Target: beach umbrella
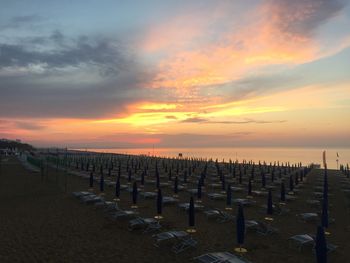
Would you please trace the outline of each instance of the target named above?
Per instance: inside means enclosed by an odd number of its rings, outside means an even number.
[[[281,182],[281,195],[280,200],[281,202],[285,202],[286,201],[285,194],[285,187],[284,182]]]
[[[94,179],[93,176],[93,172],[90,173],[89,183],[89,187],[92,188],[93,188]]]
[[[168,178],[169,181],[172,181],[172,173],[171,169],[169,169]]]
[[[242,184],[242,172],[240,169],[239,176],[239,184]]]
[[[328,198],[324,198],[322,204],[322,210],[321,221],[322,225],[324,228],[328,228],[329,223],[328,216]]]
[[[103,193],[104,191],[104,178],[103,174],[101,174],[100,179],[100,192]]]
[[[132,182],[131,181],[131,170],[128,170],[128,183]]]
[[[252,186],[251,179],[249,179],[248,186],[248,196],[252,196]]]
[[[190,198],[189,209],[189,229],[186,231],[191,233],[196,232],[194,228],[195,226],[195,211],[193,197]]]
[[[316,239],[315,243],[315,247],[316,257],[317,263],[327,263],[327,245],[324,231],[322,227],[318,225]]]
[[[266,186],[266,180],[265,173],[262,173],[262,188],[265,188]]]
[[[158,170],[156,172],[156,188],[159,189],[160,187],[160,178]]]
[[[132,208],[137,208],[137,204],[138,190],[136,180],[133,184],[132,195],[132,201],[133,203]]]
[[[231,186],[232,185],[228,184],[226,194],[226,208],[227,210],[231,210],[232,208],[231,209],[232,201],[232,191]]]
[[[197,202],[200,202],[200,200],[202,196],[202,188],[201,181],[199,178],[198,182],[197,191],[197,200],[198,198]]]
[[[176,175],[174,182],[174,195],[177,195],[178,193],[178,178]]]
[[[159,187],[157,197],[157,204],[156,202],[157,208],[157,215],[154,217],[157,219],[161,219],[162,217],[163,200],[163,199],[161,190]]]
[[[238,212],[236,220],[236,232],[237,244],[240,246],[237,248],[235,248],[235,251],[240,253],[245,252],[247,252],[247,250],[241,247],[244,243],[245,235],[245,222],[243,210],[243,206],[241,205],[239,205],[238,210]]]
[[[222,192],[225,192],[226,188],[226,183],[225,176],[222,176]]]
[[[271,188],[268,193],[267,206],[267,213],[268,215],[272,215],[273,214],[273,210],[272,197],[272,193]]]
[[[184,182],[186,185],[187,181],[187,171],[185,171],[184,174]]]
[[[289,189],[290,193],[293,193],[294,187],[293,177],[291,175],[289,178]]]
[[[141,185],[144,186],[145,180],[145,172],[144,170],[141,174]]]
[[[118,176],[116,181],[115,190],[115,201],[118,201],[120,196],[120,177]]]

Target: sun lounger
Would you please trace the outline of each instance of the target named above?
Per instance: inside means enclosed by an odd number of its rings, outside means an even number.
[[[312,246],[312,248],[313,252],[315,249],[315,237],[314,235],[306,234],[302,234],[300,235],[296,235],[289,238],[289,240],[294,242],[297,246],[300,251],[304,246]],[[337,246],[333,244],[327,242],[327,252],[330,253],[336,250]]]
[[[73,192],[72,195],[77,198],[80,198],[87,195],[91,195],[93,193],[85,191],[80,191],[82,192]]]
[[[169,205],[177,203],[179,200],[173,197],[168,196],[164,196],[162,200],[164,205]]]
[[[208,193],[208,197],[213,200],[222,200],[226,198],[226,195],[218,193]]]
[[[233,203],[237,204],[238,205],[246,206],[250,206],[256,203],[256,202],[252,200],[246,199],[236,198],[238,199],[233,199]]]
[[[152,236],[156,239],[155,246],[158,247],[163,243],[169,241],[171,241],[175,243],[172,247],[172,251],[175,253],[179,253],[191,247],[195,247],[197,245],[197,241],[193,239],[191,235],[184,231],[166,231],[168,232],[163,232]]]
[[[207,217],[209,219],[216,219],[217,222],[222,223],[230,221],[233,221],[235,218],[235,216],[225,211],[224,211],[217,209],[212,209],[204,211],[204,213]]]
[[[195,258],[193,259],[201,263],[249,263],[249,261],[228,252],[215,252],[213,253],[208,253]]]
[[[299,215],[300,219],[305,222],[314,222],[318,220],[319,218],[318,214],[316,213],[302,213],[300,214]]]
[[[190,210],[189,209],[189,203],[182,203],[178,205],[178,207],[186,211]],[[194,205],[195,210],[203,210],[204,208],[204,206],[196,203]]]
[[[139,213],[137,211],[129,210],[120,210],[116,212],[112,214],[111,213],[111,218],[114,219],[118,219],[129,218],[136,217]]]
[[[144,229],[144,231],[142,232],[146,233],[156,231],[160,229],[161,227],[159,221],[153,218],[143,218],[139,217],[129,221],[128,230],[131,231],[138,229]]]
[[[257,233],[265,236],[267,235],[274,234],[278,232],[278,229],[277,229],[266,223],[261,221],[257,221],[258,225],[256,227],[256,231]]]
[[[156,198],[157,194],[156,192],[141,192],[140,195],[142,196],[146,199],[152,199]]]

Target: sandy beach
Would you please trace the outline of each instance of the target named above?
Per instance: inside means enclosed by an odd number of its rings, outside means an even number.
[[[102,210],[81,203],[72,196],[70,192],[87,190],[89,181],[69,174],[66,193],[64,186],[65,181],[63,173],[52,168],[49,169],[48,177],[41,177],[40,173],[28,172],[13,156],[3,159],[0,183],[1,230],[0,249],[0,262],[190,262],[192,258],[208,252],[223,251],[232,252],[236,245],[235,222],[219,223],[207,219],[203,213],[196,213],[196,232],[193,237],[199,242],[197,248],[188,250],[178,255],[172,253],[169,247],[158,248],[153,245],[154,240],[150,234],[143,234],[137,231],[131,232],[127,230],[128,220],[112,221]],[[283,216],[274,216],[273,226],[279,230],[277,234],[266,236],[247,232],[245,246],[249,252],[243,256],[253,262],[314,262],[314,255],[310,249],[300,251],[290,245],[288,239],[293,235],[307,233],[315,234],[317,225],[310,223],[302,223],[297,220],[296,214],[304,212],[319,212],[319,210],[311,207],[303,201],[312,197],[313,183],[321,174],[322,170],[313,170],[297,196],[298,199],[287,204],[290,214]],[[339,247],[329,255],[330,262],[347,262],[350,246],[347,241],[350,233],[349,200],[341,190],[341,179],[339,171],[329,171],[330,199],[330,217],[336,220],[329,228],[331,235],[327,236],[328,241]],[[187,214],[175,206],[166,206],[163,213],[164,217],[161,223],[164,231],[174,229],[184,231],[187,227]],[[257,204],[244,210],[246,219],[264,220],[265,215],[258,206],[266,203],[266,197],[255,197]],[[140,199],[138,210],[142,216],[153,217],[156,212],[154,200],[144,200]],[[211,201],[203,194],[203,203],[207,207],[225,208],[225,201]],[[131,202],[130,193],[122,192],[119,206],[124,209],[130,208]],[[107,187],[106,199],[113,199],[113,187]],[[180,196],[180,201],[188,202],[189,194],[183,192]],[[246,192],[233,194],[244,198]],[[171,189],[164,190],[164,195],[171,194]],[[149,191],[154,190],[154,185],[148,185]],[[98,194],[98,184],[94,189]],[[236,214],[236,207],[231,213]]]

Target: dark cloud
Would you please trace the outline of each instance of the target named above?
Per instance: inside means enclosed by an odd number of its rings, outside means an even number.
[[[1,25],[0,24],[0,29],[14,29],[25,26],[30,26],[39,22],[41,22],[45,19],[44,18],[40,16],[35,14],[32,14],[30,15],[16,16],[11,18],[10,20],[5,23]]]
[[[267,0],[269,13],[267,14],[280,30],[283,33],[294,35],[309,35],[314,32],[317,28],[329,19],[337,15],[344,6],[344,1],[332,0]]]
[[[82,36],[70,40],[61,31],[54,31],[50,36],[36,38],[37,47],[31,42],[27,42],[14,44],[0,43],[0,117],[42,117],[97,118],[107,116],[115,116],[124,110],[124,106],[128,103],[136,101],[141,98],[148,98],[149,94],[145,94],[141,83],[146,82],[150,79],[149,74],[135,58],[132,51],[118,44],[118,40],[102,38]],[[47,48],[37,48],[42,46]]]
[[[33,48],[32,46],[28,47],[24,44],[20,43],[16,44],[8,44],[0,43],[0,69],[6,67],[27,67],[31,65],[42,64],[48,70],[53,68],[76,67],[85,64],[92,65],[98,67],[103,74],[117,74],[119,71],[130,67],[127,55],[128,51],[122,47],[114,44],[114,41],[107,39],[92,39],[85,37],[80,37],[71,44],[59,49],[46,51],[39,51]],[[65,39],[64,35],[59,31],[55,31],[47,38],[54,41],[54,42],[62,44]],[[37,39],[37,42],[45,43],[45,38]]]
[[[192,118],[188,118],[180,122],[187,123],[197,123],[216,124],[247,124],[251,123],[260,124],[282,123],[286,122],[286,120],[278,120],[274,121],[260,120],[250,119],[246,118],[242,120],[234,121],[217,121],[209,119],[203,118],[196,117]]]

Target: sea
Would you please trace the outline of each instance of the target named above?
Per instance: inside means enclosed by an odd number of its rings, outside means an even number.
[[[161,148],[153,147],[151,148],[115,148],[103,149],[99,148],[77,149],[71,149],[76,150],[103,153],[116,153],[123,154],[142,155],[162,157],[176,157],[189,158],[193,157],[200,158],[209,158],[227,161],[231,160],[234,161],[238,160],[240,162],[244,160],[248,161],[272,163],[277,162],[284,163],[288,162],[291,164],[302,163],[304,166],[312,163],[323,165],[323,151],[326,151],[326,160],[328,168],[337,169],[340,164],[350,164],[350,148],[328,148],[324,149],[320,148],[293,148],[271,147],[257,147],[217,148]]]

